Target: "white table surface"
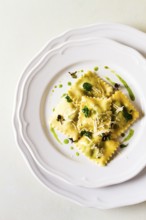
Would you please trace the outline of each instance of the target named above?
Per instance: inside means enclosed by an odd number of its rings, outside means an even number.
[[[127,220],[146,220],[146,203],[128,207],[104,211],[81,207],[57,195],[50,192],[42,185],[36,179],[31,173],[17,147],[12,128],[12,114],[15,90],[19,78],[26,65],[35,54],[51,38],[59,34],[69,28],[79,27],[83,25],[99,22],[118,22],[131,25],[143,31],[146,31],[146,0],[36,0],[0,0],[0,104],[1,109],[0,112],[0,220],[60,220],[64,220],[81,219],[79,220],[96,219],[119,220],[123,219]]]

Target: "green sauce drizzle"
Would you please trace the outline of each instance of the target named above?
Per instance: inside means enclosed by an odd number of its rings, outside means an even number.
[[[75,148],[71,146],[70,149],[73,150]]]
[[[54,90],[51,91],[54,92]]]
[[[55,108],[53,108],[52,110],[54,113],[55,109]]]
[[[133,92],[127,83],[121,76],[116,73],[114,72],[116,71],[110,71],[115,74],[122,84],[123,84],[127,91],[131,100],[134,101],[135,99],[134,93]]]
[[[50,127],[50,130],[53,135],[57,141],[61,144],[63,143],[59,140],[58,136],[55,131],[54,128]]]
[[[109,67],[108,66],[104,66],[105,69],[109,69]]]
[[[76,156],[79,156],[80,155],[79,152],[76,152]]]
[[[55,85],[54,88],[57,88],[57,85]]]
[[[70,82],[68,82],[68,86],[71,86],[73,84]]]
[[[94,69],[94,71],[98,71],[99,67],[98,69],[98,66],[95,66]]]
[[[64,144],[68,144],[69,142],[69,140],[68,139],[64,139]]]
[[[134,130],[132,129],[130,129],[129,134],[128,133],[127,137],[124,138],[123,142],[125,142],[131,139],[134,134]]]
[[[110,79],[109,77],[105,77],[107,81],[111,83],[111,85],[115,86],[115,82]]]
[[[59,88],[62,88],[64,86],[61,84],[60,83]]]
[[[61,97],[63,97],[67,95],[65,92],[64,95],[63,93]]]

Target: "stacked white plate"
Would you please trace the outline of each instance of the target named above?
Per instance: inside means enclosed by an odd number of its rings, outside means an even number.
[[[51,40],[44,48],[30,63],[24,72],[18,84],[15,102],[14,117],[14,126],[16,138],[20,149],[36,177],[49,189],[81,205],[103,209],[106,209],[135,204],[146,200],[146,192],[145,188],[146,180],[146,153],[145,140],[146,120],[145,116],[146,108],[146,102],[145,95],[146,89],[145,85],[146,63],[145,59],[146,55],[146,34],[127,26],[119,24],[99,24],[68,31],[56,38]],[[135,104],[139,110],[141,117],[134,126],[135,134],[128,147],[124,149],[105,168],[97,166],[81,155],[77,158],[75,149],[71,151],[69,145],[59,144],[53,137],[49,129],[48,119],[53,109],[60,98],[61,94],[65,93],[68,88],[67,83],[72,80],[67,72],[71,71],[93,69],[97,64],[100,69],[100,74],[105,76],[105,69],[101,67],[106,65],[111,67],[124,77],[136,95],[136,99]],[[65,85],[61,88],[55,88],[55,92],[52,92],[56,83]],[[59,136],[61,143],[64,138],[63,136]]]

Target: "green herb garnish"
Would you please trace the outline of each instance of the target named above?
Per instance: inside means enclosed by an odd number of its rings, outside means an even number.
[[[121,84],[115,83],[114,85],[114,89],[117,90],[119,89],[120,85]]]
[[[57,117],[57,121],[59,121],[62,125],[63,121],[65,121],[64,117],[62,115],[58,115]]]
[[[87,106],[83,106],[85,107],[82,109],[83,114],[84,112],[85,117],[89,117],[91,115],[91,111],[89,110]]]
[[[68,72],[71,76],[73,78],[77,78],[77,71],[73,72]]]
[[[121,143],[120,148],[124,148],[128,146],[128,144],[122,144]]]
[[[82,136],[86,136],[90,138],[92,137],[92,132],[86,131],[87,130],[82,130],[84,131],[81,131],[80,135]]]
[[[92,89],[92,85],[90,83],[86,82],[83,84],[83,88],[87,91],[91,91]]]
[[[67,101],[68,102],[72,102],[72,99],[67,95],[65,98]]]
[[[102,137],[102,141],[105,141],[110,140],[110,133],[108,134],[104,134],[103,132]]]
[[[129,113],[126,107],[124,107],[122,113],[123,111],[123,114],[124,118],[128,121],[133,119],[133,118],[132,114]]]
[[[74,138],[68,138],[71,142],[71,143],[76,142],[72,139]]]

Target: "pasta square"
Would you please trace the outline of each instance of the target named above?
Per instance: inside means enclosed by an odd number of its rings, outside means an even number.
[[[78,104],[83,96],[100,97],[109,97],[113,92],[113,87],[108,84],[104,81],[96,74],[90,71],[89,71],[86,73],[81,77],[73,84],[68,92],[69,96],[74,100],[74,102]]]
[[[49,122],[51,127],[54,128],[59,131],[66,135],[70,138],[73,138],[73,140],[77,140],[79,136],[79,133],[77,128],[78,110],[78,109],[71,100],[69,103],[66,99],[66,97],[62,97],[60,102],[55,109],[55,110],[53,113],[52,117],[51,117]]]
[[[93,161],[101,165],[101,166],[105,166],[110,160],[116,152],[117,151],[119,146],[119,142],[118,141],[110,140],[105,141],[101,141],[101,137],[99,135],[97,139],[95,140],[90,140],[84,136],[76,143],[76,145],[81,152],[88,158]]]
[[[111,104],[112,100],[109,98],[93,98],[85,96],[83,96],[81,100],[79,115],[77,126],[79,131],[86,130],[91,132],[94,133],[94,137],[96,134],[96,136],[100,134],[109,132],[109,130],[111,126]]]
[[[115,138],[116,138],[126,131],[139,117],[139,113],[135,108],[130,101],[121,91],[117,91],[118,92],[114,92],[116,93],[112,95],[112,99],[113,103],[112,107],[113,113],[111,126],[112,128],[112,137]]]

